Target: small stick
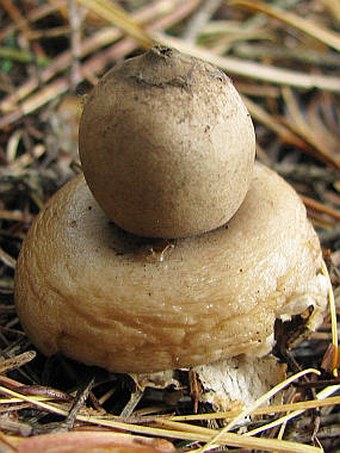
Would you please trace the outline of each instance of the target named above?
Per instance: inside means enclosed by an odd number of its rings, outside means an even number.
[[[312,209],[318,212],[323,213],[335,219],[336,220],[340,220],[340,212],[328,206],[321,203],[314,199],[304,195],[300,195],[304,203],[307,207]]]
[[[33,360],[36,356],[36,352],[32,350],[33,351],[28,351],[11,358],[3,360],[0,364],[0,373],[2,373],[10,371],[14,369],[16,369],[28,363]]]
[[[199,397],[201,392],[201,391],[198,380],[197,374],[194,370],[189,370],[189,377],[190,391],[190,395],[192,399],[194,404],[193,411],[194,414],[197,414],[198,410]]]
[[[85,403],[89,396],[94,383],[94,377],[89,382],[84,389],[79,389],[76,396],[73,404],[66,419],[63,424],[63,430],[70,430],[73,426],[82,407]]]
[[[125,418],[130,417],[134,410],[137,405],[141,399],[143,395],[144,391],[136,387],[136,389],[131,395],[130,399],[122,411],[121,410],[120,416],[121,418]]]

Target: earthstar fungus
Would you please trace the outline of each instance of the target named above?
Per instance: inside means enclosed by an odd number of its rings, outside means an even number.
[[[86,103],[80,129],[80,153],[85,172],[67,184],[52,198],[36,219],[25,240],[18,260],[15,285],[16,306],[22,325],[33,342],[45,355],[59,353],[87,364],[100,366],[114,372],[147,373],[176,368],[187,368],[243,354],[259,356],[269,353],[274,343],[274,324],[276,319],[288,320],[312,305],[313,313],[308,326],[313,330],[321,323],[326,304],[327,283],[320,272],[322,256],[318,238],[307,218],[305,208],[295,191],[274,172],[259,164],[254,164],[254,134],[248,114],[230,81],[216,68],[166,48],[156,48],[143,55],[118,65],[104,77]],[[146,118],[139,119],[130,105],[135,101]],[[204,90],[199,94],[191,92],[196,83]],[[102,105],[102,99],[109,99],[113,88],[112,99]],[[115,90],[117,79],[123,84]]]

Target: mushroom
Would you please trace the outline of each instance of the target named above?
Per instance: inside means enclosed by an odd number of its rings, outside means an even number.
[[[79,144],[80,156],[86,180],[95,198],[110,219],[125,230],[140,236],[163,238],[173,238],[189,236],[212,230],[226,223],[234,214],[242,203],[250,184],[255,156],[255,136],[251,118],[239,95],[228,77],[216,67],[168,48],[156,46],[144,54],[117,65],[102,78],[86,101],[81,119]]]
[[[238,212],[226,225],[202,235],[170,241],[156,241],[129,234],[110,222],[93,197],[82,175],[65,185],[51,200],[35,221],[26,238],[18,261],[15,288],[16,306],[22,325],[35,345],[48,356],[58,352],[87,364],[101,366],[111,371],[139,373],[194,366],[241,354],[260,355],[269,352],[273,344],[274,323],[277,318],[287,319],[302,312],[309,306],[315,307],[311,322],[315,328],[321,321],[326,302],[327,287],[320,272],[321,256],[319,241],[306,216],[306,211],[296,192],[277,174],[257,163],[250,188]]]
[[[305,208],[295,191],[274,172],[259,164],[254,165],[254,134],[250,118],[229,80],[216,68],[166,48],[156,48],[113,69],[99,84],[86,103],[80,130],[80,150],[85,176],[80,175],[63,187],[39,214],[26,237],[17,264],[15,284],[16,307],[21,323],[34,344],[47,356],[58,352],[89,365],[97,365],[114,372],[147,373],[176,368],[192,367],[243,354],[260,356],[269,352],[273,346],[275,319],[286,320],[312,306],[309,328],[314,328],[320,324],[326,303],[327,283],[320,272],[322,258],[318,238],[307,218]]]

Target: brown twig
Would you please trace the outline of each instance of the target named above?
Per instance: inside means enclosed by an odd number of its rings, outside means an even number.
[[[29,12],[26,17],[27,22],[30,23],[37,21],[49,15],[50,15],[56,11],[61,7],[61,3],[57,4],[49,4],[43,5]],[[0,42],[2,42],[7,36],[15,31],[20,28],[20,23],[14,22],[5,27],[0,32]],[[2,0],[3,3],[6,3],[6,0]]]
[[[340,212],[332,208],[331,207],[317,201],[310,197],[304,195],[300,195],[303,201],[306,206],[307,207],[319,213],[325,214],[329,216],[338,221],[340,221]]]
[[[30,39],[30,28],[28,23],[26,19],[22,14],[16,5],[10,0],[0,0],[0,4],[1,3],[3,7],[12,18],[16,25],[18,29],[19,28],[29,42]]]

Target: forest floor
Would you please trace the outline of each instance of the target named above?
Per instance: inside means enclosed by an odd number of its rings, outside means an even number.
[[[54,445],[68,445],[70,432],[85,432],[88,451],[97,447],[108,433],[126,432],[131,434],[129,442],[140,445],[140,436],[167,439],[184,451],[204,451],[204,446],[228,424],[232,423],[219,440],[219,445],[238,452],[263,451],[340,451],[339,389],[336,314],[340,306],[340,155],[339,150],[340,94],[340,4],[338,0],[276,0],[271,2],[206,0],[128,0],[117,2],[106,0],[0,0],[0,372],[0,451],[47,451]],[[182,51],[216,64],[230,76],[244,100],[255,124],[257,139],[257,158],[283,176],[299,193],[320,239],[325,261],[333,288],[329,295],[329,310],[320,329],[294,348],[289,348],[289,337],[279,355],[287,366],[287,376],[298,376],[282,393],[282,408],[267,406],[241,424],[232,422],[244,409],[228,413],[213,413],[213,408],[192,400],[192,375],[183,371],[180,376],[181,388],[158,391],[138,390],[130,376],[110,374],[103,370],[83,366],[62,357],[45,358],[32,345],[21,327],[16,313],[13,292],[16,261],[24,238],[33,220],[49,198],[63,185],[81,171],[78,156],[78,125],[83,99],[104,73],[116,63],[141,52],[155,42],[173,46]],[[47,433],[62,437],[42,438],[40,445],[31,446],[26,441]],[[269,425],[257,436],[246,436],[247,432],[261,425]],[[151,451],[167,451],[168,443],[150,444]],[[79,438],[68,451],[79,451]]]

